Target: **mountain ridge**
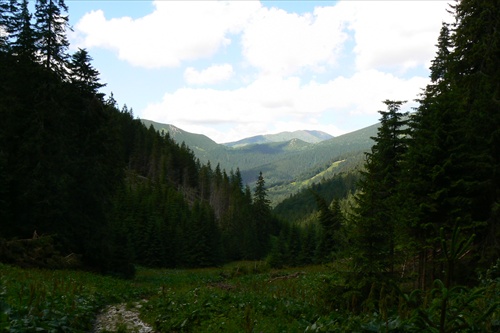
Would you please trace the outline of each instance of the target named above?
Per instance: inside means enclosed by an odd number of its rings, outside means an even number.
[[[222,144],[226,146],[235,148],[240,147],[251,144],[256,144],[276,142],[280,142],[289,141],[295,139],[303,141],[309,143],[316,143],[333,138],[333,136],[327,133],[321,131],[313,130],[298,130],[296,131],[286,131],[273,134],[267,134],[254,136],[231,142],[224,143]]]

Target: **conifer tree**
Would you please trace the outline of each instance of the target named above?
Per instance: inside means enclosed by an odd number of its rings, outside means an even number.
[[[207,164],[200,167],[199,176],[199,194],[201,199],[207,201],[209,200],[210,196],[210,186],[211,180],[213,176],[213,170],[212,172],[210,161],[209,163],[209,160]]]
[[[230,171],[229,184],[227,191],[224,191],[228,197],[228,205],[226,210],[221,219],[221,224],[222,228],[225,233],[225,244],[227,252],[231,260],[248,259],[253,259],[257,258],[256,251],[257,237],[255,224],[252,218],[252,210],[251,206],[252,202],[251,196],[246,193],[243,188],[243,182],[240,171],[237,168],[236,172]]]
[[[63,0],[37,0],[35,7],[36,9],[35,14],[36,22],[35,24],[37,36],[37,48],[42,56],[40,60],[44,67],[53,71],[63,78],[66,77],[67,71],[66,67],[68,55],[66,54],[69,44],[66,33],[70,28],[68,21],[69,19],[67,14],[68,8]]]
[[[6,51],[7,49],[8,32],[9,28],[10,19],[9,15],[10,13],[10,9],[9,0],[0,0],[0,51]]]
[[[21,0],[23,1],[19,4],[13,1],[11,5],[12,14],[8,30],[10,37],[10,49],[13,54],[19,57],[23,60],[34,61],[36,60],[36,35],[31,22],[32,16],[28,8],[28,0]]]
[[[318,241],[317,238],[317,234],[315,225],[311,223],[307,226],[303,232],[302,246],[301,250],[300,259],[300,264],[306,265],[313,264],[316,260],[316,250]]]
[[[312,192],[316,200],[319,212],[319,220],[321,227],[321,237],[319,241],[316,258],[321,262],[331,260],[334,252],[340,250],[340,229],[343,223],[343,218],[338,199],[335,199],[332,204],[332,208],[330,208],[325,200],[315,192]]]
[[[275,236],[271,238],[271,248],[267,260],[268,264],[273,268],[281,268],[288,263],[288,251],[286,239],[286,233],[283,227],[278,237]]]
[[[357,203],[351,236],[353,256],[353,270],[357,276],[356,283],[360,283],[363,288],[377,281],[381,282],[390,280],[396,260],[395,252],[396,232],[397,225],[401,223],[398,212],[398,199],[397,192],[401,171],[401,161],[406,150],[406,125],[405,114],[398,111],[403,102],[385,100],[389,111],[379,111],[382,116],[381,123],[377,136],[373,138],[375,143],[367,157],[365,165],[365,170],[359,183],[361,192],[357,198]]]
[[[89,94],[92,96],[98,96],[102,101],[103,94],[98,94],[99,89],[106,85],[99,83],[99,72],[93,67],[91,63],[92,59],[86,50],[79,48],[77,52],[76,52],[71,56],[71,60],[69,64],[70,76],[71,82],[79,89],[85,94]]]
[[[458,96],[454,96],[454,89],[450,79],[452,55],[452,42],[450,38],[450,30],[448,24],[443,24],[437,44],[438,50],[436,56],[431,65],[431,82],[423,92],[419,108],[410,120],[411,134],[408,151],[405,161],[404,191],[407,198],[404,207],[407,212],[408,224],[408,230],[414,247],[419,256],[418,275],[418,287],[423,288],[434,279],[436,270],[434,258],[438,251],[439,244],[438,233],[441,227],[453,225],[459,213],[453,209],[452,198],[457,195],[457,191],[450,176],[458,172],[457,168],[460,163],[456,159],[457,155],[453,153],[459,145],[458,124],[455,120],[455,114],[458,108]]]
[[[265,217],[269,215],[270,209],[270,201],[268,198],[267,190],[265,185],[265,181],[262,172],[260,172],[257,180],[256,185],[254,192],[254,206],[259,210],[259,214]]]
[[[456,82],[456,96],[460,96],[460,120],[461,118],[460,137],[463,141],[459,148],[461,153],[457,154],[462,161],[461,166],[465,204],[458,202],[464,211],[461,215],[467,217],[461,224],[461,229],[473,231],[477,234],[475,252],[477,262],[483,262],[492,265],[500,255],[500,231],[498,227],[500,218],[500,176],[498,171],[500,167],[500,5],[497,0],[464,0],[455,5],[455,29],[452,38],[453,46],[452,81]]]
[[[303,245],[302,240],[301,230],[298,225],[293,224],[290,228],[288,237],[287,242],[288,245],[287,250],[288,264],[291,266],[298,266],[301,264],[300,260],[301,250]]]
[[[269,236],[271,235],[273,227],[272,225],[273,221],[271,210],[271,202],[268,198],[268,196],[264,178],[262,172],[260,172],[257,180],[253,198],[253,216],[255,223],[255,227],[257,235],[258,243],[256,246],[258,246],[257,253],[259,258],[268,251],[269,245]]]
[[[431,82],[423,92],[419,107],[412,120],[412,132],[407,161],[408,174],[406,178],[407,210],[414,212],[410,229],[417,248],[421,249],[419,256],[419,286],[424,287],[437,277],[441,277],[442,271],[438,256],[441,252],[442,236],[450,237],[456,226],[466,233],[476,233],[474,256],[491,264],[500,254],[498,225],[499,189],[499,179],[495,171],[500,164],[498,147],[500,134],[499,92],[500,88],[499,53],[499,38],[500,13],[497,1],[462,0],[452,7],[455,18],[453,25],[443,25],[438,42],[438,51],[431,67]],[[473,276],[472,270],[479,260],[475,260],[463,267],[462,275],[466,276],[466,267]]]

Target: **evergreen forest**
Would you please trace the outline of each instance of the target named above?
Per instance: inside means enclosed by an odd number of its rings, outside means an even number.
[[[229,260],[263,258],[269,249],[269,235],[276,233],[279,227],[270,210],[263,175],[255,174],[256,189],[253,193],[244,186],[238,169],[228,171],[199,162],[187,146],[177,144],[166,134],[144,126],[126,106],[119,108],[113,97],[100,94],[99,71],[92,66],[92,58],[86,50],[80,48],[75,54],[67,54],[68,8],[63,1],[37,1],[34,15],[28,11],[28,1],[8,1],[1,2],[2,25],[9,33],[2,38],[0,114],[1,121],[0,175],[1,183],[0,206],[2,226],[0,236],[3,240],[2,261],[49,267],[64,264],[64,258],[71,254],[84,267],[106,273],[133,276],[133,264],[157,267],[183,267],[216,265]],[[54,255],[31,258],[16,255],[24,243],[19,241],[43,236],[51,238]]]
[[[298,326],[307,331],[328,332],[354,331],[435,332],[491,332],[500,329],[500,36],[500,2],[496,0],[460,0],[448,8],[454,23],[443,23],[430,69],[430,81],[418,97],[418,107],[410,113],[400,111],[406,101],[385,100],[386,110],[380,110],[380,125],[362,164],[320,180],[273,206],[267,192],[265,171],[255,172],[253,184],[246,184],[238,167],[227,171],[215,160],[201,162],[186,144],[174,141],[168,133],[133,117],[133,110],[100,92],[103,84],[86,48],[69,55],[67,6],[64,0],[37,0],[31,13],[28,0],[0,0],[0,262],[2,267],[51,270],[69,269],[134,280],[135,272],[150,269],[184,269],[218,267],[237,261],[255,261],[253,271],[272,270],[320,266],[326,273],[311,286],[324,313],[304,314]],[[162,285],[160,293],[172,302],[151,301],[161,313],[155,318],[158,331],[201,331],[199,326],[189,328],[166,317],[174,300],[181,302]],[[15,313],[4,301],[5,292],[0,287],[0,332],[9,331],[7,322]],[[209,286],[231,291],[230,279],[244,273],[238,269],[222,273]],[[263,285],[302,277],[297,273],[272,277]],[[256,308],[241,306],[245,320],[257,313]],[[245,321],[245,331],[251,332],[258,321]],[[345,317],[332,315],[340,311]]]

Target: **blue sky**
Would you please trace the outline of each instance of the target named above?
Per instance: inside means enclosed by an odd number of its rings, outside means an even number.
[[[101,81],[108,84],[103,90],[107,95],[112,91],[120,106],[126,104],[137,117],[174,125],[188,131],[206,135],[218,142],[228,142],[255,135],[303,129],[321,130],[336,136],[376,123],[385,99],[408,100],[406,110],[417,105],[413,101],[428,82],[428,68],[435,53],[435,46],[442,21],[451,21],[445,1],[231,1],[67,1],[71,25],[74,31],[70,33],[72,52],[78,47],[86,48],[94,59],[93,64],[101,72]]]

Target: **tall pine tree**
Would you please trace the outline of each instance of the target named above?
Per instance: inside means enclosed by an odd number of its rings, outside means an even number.
[[[9,0],[0,0],[0,51],[6,51],[7,49],[8,32],[8,28],[10,17],[9,18],[10,9]]]
[[[401,161],[407,149],[407,126],[406,113],[400,113],[400,107],[404,102],[385,100],[388,111],[379,111],[382,116],[377,136],[373,138],[375,144],[367,155],[365,170],[359,183],[361,192],[357,198],[357,204],[351,236],[354,279],[361,289],[365,289],[375,282],[386,282],[392,279],[397,258],[395,254],[396,248],[396,232],[401,222],[398,206],[399,198],[397,194],[401,172]]]
[[[102,100],[104,94],[98,94],[98,90],[106,84],[99,83],[99,72],[93,67],[91,63],[92,59],[86,50],[79,48],[77,52],[76,52],[71,56],[71,60],[69,64],[70,76],[71,82],[79,89],[85,94],[92,96],[98,96]]]
[[[465,216],[470,218],[462,228],[477,233],[475,253],[480,262],[491,264],[500,257],[500,230],[499,226],[500,212],[500,67],[500,4],[498,0],[463,0],[455,6],[455,30],[452,38],[453,44],[452,81],[456,82],[456,95],[460,96],[460,117],[463,121],[460,131],[463,142],[460,147],[461,153],[464,196],[466,197]]]
[[[67,76],[67,70],[66,66],[68,57],[66,52],[68,48],[69,44],[66,33],[70,28],[68,21],[69,19],[67,14],[68,8],[63,0],[37,0],[35,16],[36,20],[35,24],[37,36],[37,48],[41,56],[40,60],[44,67],[53,71],[63,78]]]
[[[260,258],[269,250],[269,238],[273,228],[272,226],[273,220],[271,212],[270,199],[269,201],[264,178],[262,172],[260,172],[254,189],[253,206],[253,216],[255,223],[255,228],[257,235],[258,244],[256,244],[257,248],[257,257]]]
[[[319,220],[321,227],[321,236],[317,251],[317,257],[318,261],[323,262],[333,259],[333,254],[340,249],[340,230],[343,223],[343,216],[340,209],[339,200],[334,198],[331,209],[325,199],[315,192],[311,191],[315,197],[319,213]]]
[[[36,50],[36,35],[31,22],[32,16],[28,8],[28,0],[23,0],[19,5],[17,2],[12,2],[11,6],[12,14],[9,25],[10,45],[11,52],[22,60],[26,60],[34,62],[36,59],[37,48]]]
[[[435,278],[442,277],[442,266],[440,262],[442,237],[450,238],[457,226],[466,234],[477,234],[468,264],[463,266],[462,276],[474,276],[473,267],[482,261],[492,264],[500,255],[498,219],[499,213],[500,180],[498,173],[500,162],[498,147],[500,142],[500,114],[499,110],[500,82],[499,60],[500,56],[499,36],[500,16],[498,1],[463,0],[451,7],[456,21],[450,25],[443,25],[437,46],[438,50],[431,67],[431,82],[423,92],[419,107],[412,120],[412,138],[407,159],[408,174],[406,180],[407,210],[412,212],[411,233],[419,252],[419,286],[423,288]]]

